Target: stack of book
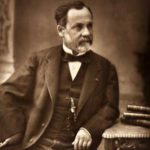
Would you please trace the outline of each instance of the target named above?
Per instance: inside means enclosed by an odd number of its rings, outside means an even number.
[[[127,112],[124,112],[122,116],[121,117],[121,122],[125,123],[126,124],[141,126],[145,127],[150,128],[150,107],[144,106],[132,105],[128,105],[127,108]]]

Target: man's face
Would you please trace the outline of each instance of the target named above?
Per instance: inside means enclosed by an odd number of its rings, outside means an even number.
[[[89,48],[93,41],[93,20],[91,14],[87,8],[84,8],[80,10],[74,9],[70,9],[68,12],[67,19],[67,23],[65,27],[64,27],[62,31],[62,35],[63,41],[67,47],[79,53],[80,52],[85,52],[90,49]]]

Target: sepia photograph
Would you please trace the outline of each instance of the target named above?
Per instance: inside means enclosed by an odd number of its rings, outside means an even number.
[[[0,0],[0,150],[150,150],[150,8],[150,0],[41,0]]]

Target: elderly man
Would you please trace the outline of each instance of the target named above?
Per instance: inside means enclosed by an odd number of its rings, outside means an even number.
[[[56,9],[55,16],[58,33],[62,40],[62,44],[58,46],[54,47],[34,53],[29,57],[24,65],[8,79],[8,81],[1,85],[1,95],[0,102],[6,109],[6,111],[12,113],[11,124],[7,124],[10,129],[9,137],[1,143],[1,147],[8,146],[15,143],[21,143],[21,147],[17,150],[25,149],[30,150],[84,150],[88,149],[95,150],[101,141],[101,137],[104,130],[112,125],[119,115],[118,104],[118,77],[114,66],[106,59],[90,50],[90,47],[93,41],[93,15],[91,9],[82,2],[80,1],[74,1],[60,6]],[[8,119],[7,114],[4,118]]]

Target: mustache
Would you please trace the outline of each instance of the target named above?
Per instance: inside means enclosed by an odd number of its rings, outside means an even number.
[[[79,43],[83,43],[86,42],[92,44],[93,40],[93,38],[89,36],[85,37],[82,37],[80,41],[79,42]]]

